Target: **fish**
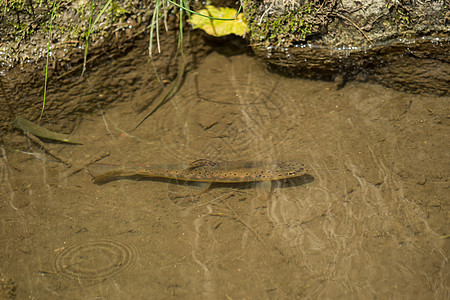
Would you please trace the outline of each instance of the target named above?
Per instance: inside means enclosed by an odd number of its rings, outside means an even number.
[[[68,137],[68,135],[63,134],[51,131],[32,122],[24,118],[17,116],[13,123],[15,127],[25,132],[28,132],[38,137],[50,140],[53,140],[65,143],[77,145],[82,145],[82,143],[77,141],[71,140]]]
[[[124,166],[99,163],[94,163],[87,167],[96,184],[102,184],[114,180],[122,178],[138,177],[151,178],[160,178],[185,181],[190,182],[216,183],[249,183],[253,182],[260,183],[260,187],[266,191],[271,189],[271,182],[274,181],[299,177],[307,173],[307,168],[304,164],[294,161],[265,162],[257,161],[242,161],[216,162],[205,159],[199,159],[187,165],[179,164],[158,165],[160,164],[146,165]]]

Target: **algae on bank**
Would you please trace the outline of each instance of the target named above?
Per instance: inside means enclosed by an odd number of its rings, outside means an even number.
[[[284,8],[274,5],[269,5],[267,1],[245,0],[244,7],[245,19],[249,27],[251,34],[251,41],[255,44],[261,44],[266,47],[270,46],[285,47],[308,40],[324,31],[329,21],[328,15],[331,13],[334,7],[334,1],[322,3],[324,1],[305,1],[302,5],[296,4],[289,8]]]
[[[449,31],[450,19],[450,9],[445,0],[438,0],[433,3],[415,4],[405,0],[374,0],[370,2],[334,0],[329,1],[315,0],[294,1],[270,0],[244,0],[244,7],[245,19],[249,27],[251,43],[263,47],[280,47],[284,48],[309,42],[322,44],[330,47],[350,45],[355,46],[361,46],[400,37],[419,37],[434,32],[440,33]]]

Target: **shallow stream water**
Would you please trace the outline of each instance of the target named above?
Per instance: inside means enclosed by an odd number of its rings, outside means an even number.
[[[142,82],[152,66],[144,63],[126,69],[124,77],[135,78],[121,87],[121,102],[109,109],[83,118],[70,136],[84,145],[51,144],[49,149],[72,164],[70,168],[49,158],[44,160],[2,147],[0,160],[1,186],[0,215],[2,296],[16,294],[18,299],[137,299],[141,298],[224,299],[369,298],[444,299],[449,296],[449,238],[442,238],[449,233],[449,97],[407,94],[380,86],[363,83],[350,83],[338,90],[335,83],[283,77],[269,72],[254,58],[244,55],[228,57],[213,52],[188,74],[178,93],[134,131],[129,132],[145,114],[135,112],[151,98]],[[304,163],[309,169],[307,176],[276,184],[268,200],[251,185],[221,185],[205,191],[179,182],[122,179],[99,185],[94,184],[85,166],[95,161],[119,164],[186,164],[199,159],[218,161],[269,161],[290,160]],[[97,79],[89,78],[79,90],[90,89],[100,97],[112,97],[105,81],[101,90],[91,86]],[[39,148],[23,138],[23,151],[41,153]],[[136,89],[135,82],[144,88]]]

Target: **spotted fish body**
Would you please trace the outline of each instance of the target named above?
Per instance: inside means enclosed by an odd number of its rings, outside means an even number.
[[[102,183],[122,177],[135,177],[162,178],[186,181],[218,183],[260,182],[265,181],[271,181],[298,177],[306,173],[306,168],[303,164],[291,161],[285,161],[269,163],[263,162],[240,161],[228,162],[214,162],[204,159],[192,162],[189,166],[183,165],[148,165],[128,166],[122,167],[118,165],[109,165],[97,163],[90,166],[89,170],[96,183]]]

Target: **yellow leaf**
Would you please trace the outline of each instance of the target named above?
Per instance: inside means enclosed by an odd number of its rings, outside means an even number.
[[[195,14],[193,14],[189,21],[193,26],[195,28],[199,28],[205,31],[207,34],[218,37],[234,34],[239,36],[243,36],[247,28],[247,26],[243,18],[243,14],[241,13],[236,17],[237,10],[230,8],[217,8],[208,4],[206,8],[196,12],[197,13],[215,18],[226,19],[235,19],[233,20],[220,20],[212,19],[202,16]]]

